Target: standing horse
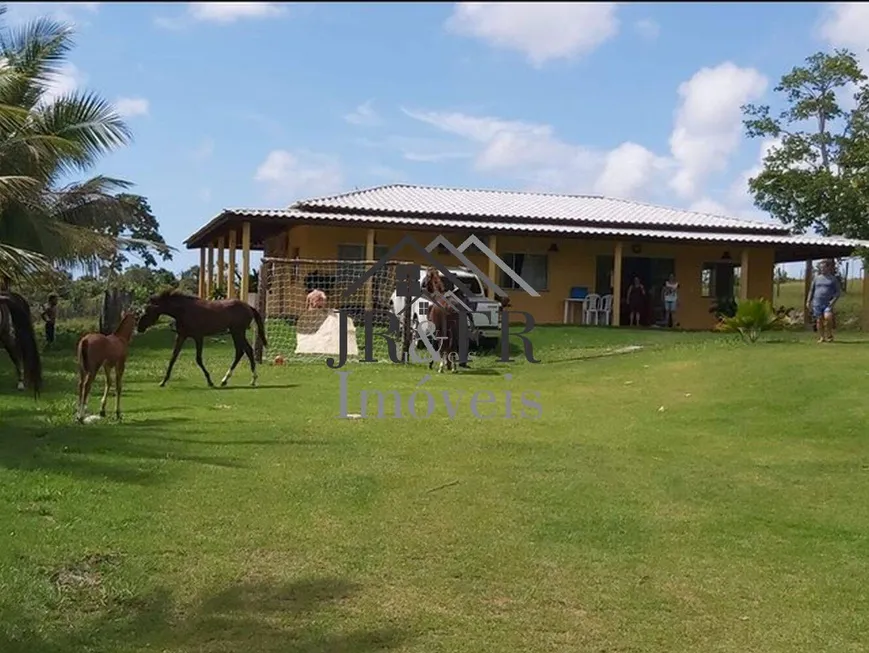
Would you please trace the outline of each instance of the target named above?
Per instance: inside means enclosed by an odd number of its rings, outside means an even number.
[[[124,315],[117,329],[108,336],[98,333],[89,333],[81,337],[76,347],[79,377],[77,418],[80,423],[84,421],[90,390],[100,368],[104,368],[106,383],[100,406],[100,417],[106,417],[106,405],[111,383],[110,373],[113,368],[115,372],[115,412],[117,420],[121,419],[120,401],[121,397],[122,379],[128,355],[129,344],[132,338],[136,322],[136,314],[128,311]]]
[[[453,372],[457,372],[455,360],[459,350],[460,320],[459,312],[445,297],[445,283],[436,268],[430,268],[422,284],[423,289],[432,297],[433,301],[428,311],[427,320],[436,326],[435,334],[439,341],[437,350],[440,358],[438,373],[443,372],[444,368]],[[433,359],[429,364],[429,369],[433,367]]]
[[[0,343],[8,354],[16,370],[19,390],[23,390],[26,385],[32,388],[37,397],[42,387],[42,366],[32,322],[30,307],[26,300],[19,294],[6,291],[0,293]]]
[[[252,321],[256,322],[257,331],[264,347],[268,347],[264,327],[260,313],[246,302],[237,299],[207,300],[173,291],[166,291],[151,297],[138,324],[138,332],[143,332],[154,324],[162,314],[174,318],[176,335],[174,348],[161,387],[165,386],[169,379],[174,365],[186,340],[192,338],[196,346],[196,362],[204,374],[209,387],[215,386],[202,360],[203,339],[207,337],[230,331],[235,347],[235,358],[221,382],[221,386],[226,386],[235,368],[243,356],[248,356],[252,375],[251,386],[255,386],[257,379],[256,364],[252,348],[245,334]]]

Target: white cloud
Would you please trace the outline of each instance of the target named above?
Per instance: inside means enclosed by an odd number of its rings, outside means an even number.
[[[118,114],[123,117],[131,117],[149,114],[149,101],[144,98],[119,98],[115,103],[115,107]]]
[[[742,130],[742,105],[757,100],[767,89],[767,79],[754,68],[740,68],[729,61],[714,67],[701,69],[679,87],[678,92],[681,99],[676,115],[674,128],[670,138],[671,153],[680,168],[669,184],[684,199],[695,197],[710,174],[724,170],[729,159],[741,142]]]
[[[187,4],[187,10],[185,14],[175,17],[156,17],[153,22],[158,26],[166,29],[177,30],[183,29],[193,22],[207,22],[227,25],[244,19],[256,19],[275,18],[285,14],[287,6],[294,3],[258,2],[192,2]]]
[[[380,118],[373,108],[373,100],[368,100],[360,105],[353,111],[344,116],[345,121],[352,124],[362,126],[372,126],[380,124]]]
[[[455,112],[427,112],[402,109],[407,115],[442,131],[463,137],[476,144],[475,167],[478,172],[507,174],[525,182],[532,188],[564,192],[603,192],[623,197],[640,196],[657,177],[668,169],[668,162],[639,145],[627,142],[610,152],[597,151],[580,145],[567,143],[558,138],[551,126],[489,117],[477,117]]]
[[[650,41],[657,39],[660,34],[660,26],[656,21],[647,18],[639,20],[634,24],[634,28],[640,36]]]
[[[829,44],[835,47],[847,48],[855,52],[865,65],[869,60],[869,14],[869,5],[862,3],[847,3],[830,3],[824,8],[818,31],[820,37]]]
[[[45,104],[49,104],[58,98],[64,95],[72,92],[84,85],[87,81],[87,77],[72,63],[64,63],[60,67],[58,72],[54,75],[48,84],[41,98],[41,102]]]
[[[853,51],[865,72],[869,72],[869,5],[862,3],[830,3],[824,8],[818,30],[818,34],[823,41],[833,48],[844,48]],[[853,97],[857,91],[857,85],[849,84],[837,94],[837,100],[842,108],[848,110],[852,109],[857,105]]]
[[[265,185],[272,201],[289,203],[302,196],[310,197],[342,191],[344,180],[340,164],[333,158],[307,152],[291,152],[284,150],[272,150],[256,171],[254,180]]]
[[[627,198],[641,198],[648,189],[648,184],[654,179],[658,179],[672,167],[666,158],[657,156],[643,146],[630,142],[626,142],[607,153],[604,159],[603,168],[594,185],[595,192],[605,196]]]
[[[220,23],[231,23],[241,19],[274,17],[282,15],[286,11],[285,5],[290,3],[260,2],[194,2],[188,4],[188,12],[195,20]]]
[[[455,34],[477,38],[495,47],[522,52],[534,66],[540,67],[549,60],[578,58],[591,52],[616,35],[619,25],[616,15],[616,3],[494,2],[457,2],[453,13],[446,23],[446,28]]]

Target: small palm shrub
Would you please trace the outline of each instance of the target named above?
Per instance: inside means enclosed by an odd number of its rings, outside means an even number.
[[[751,343],[755,343],[762,332],[784,329],[784,317],[776,312],[770,302],[764,299],[751,299],[737,303],[735,314],[731,316],[724,316],[720,318],[719,322],[716,326],[716,330],[728,333],[739,333],[744,340]]]

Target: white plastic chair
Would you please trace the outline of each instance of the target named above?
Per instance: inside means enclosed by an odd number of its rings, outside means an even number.
[[[601,298],[599,294],[594,293],[590,293],[585,298],[582,305],[583,309],[583,324],[592,324],[592,317],[594,320],[594,324],[597,324],[597,317]]]
[[[599,305],[596,311],[597,316],[604,314],[604,325],[610,325],[613,300],[614,299],[612,294],[607,294],[602,297]],[[600,321],[596,319],[596,325]]]

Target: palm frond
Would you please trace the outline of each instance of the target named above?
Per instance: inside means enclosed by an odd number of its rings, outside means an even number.
[[[23,25],[0,32],[0,54],[17,75],[6,84],[4,101],[31,108],[37,105],[64,70],[70,50],[74,47],[72,26],[44,17],[30,21]]]
[[[14,282],[36,275],[52,274],[54,270],[48,260],[40,254],[24,249],[14,247],[0,242],[0,277],[5,277]]]
[[[113,105],[97,94],[89,91],[81,92],[76,91],[65,95],[48,105],[37,109],[33,112],[34,131],[41,134],[59,136],[77,145],[78,152],[65,157],[58,161],[59,169],[69,172],[86,169],[93,165],[97,159],[121,146],[129,144],[132,139],[132,132],[116,111]]]

